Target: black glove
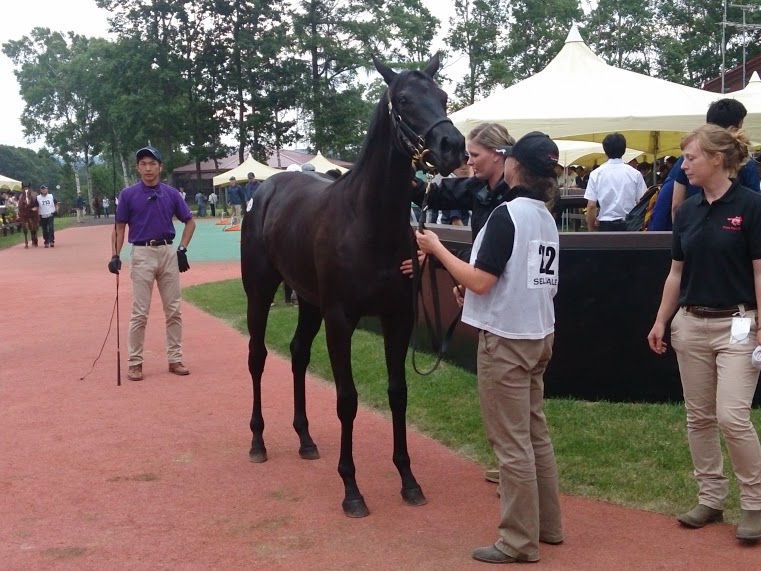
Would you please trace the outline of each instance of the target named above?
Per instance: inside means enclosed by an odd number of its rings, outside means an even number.
[[[111,273],[115,274],[119,274],[119,270],[120,270],[122,265],[119,255],[113,256],[108,264],[108,268]]]
[[[181,273],[186,271],[190,268],[187,257],[187,250],[184,246],[180,246],[177,250],[177,254],[178,264],[179,270]]]

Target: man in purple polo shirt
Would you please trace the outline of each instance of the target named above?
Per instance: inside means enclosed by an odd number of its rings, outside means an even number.
[[[121,267],[120,253],[124,242],[126,225],[130,225],[128,240],[132,247],[130,268],[133,290],[133,302],[129,330],[129,363],[128,380],[142,381],[143,349],[146,325],[149,312],[154,280],[157,284],[166,318],[166,342],[169,372],[179,375],[188,375],[189,371],[182,362],[182,324],[180,306],[181,297],[179,273],[188,271],[187,248],[195,229],[195,222],[188,206],[176,189],[160,182],[162,159],[160,152],[151,145],[136,152],[137,169],[142,181],[124,189],[119,194],[115,228],[112,234],[112,258],[108,265],[109,272],[118,274]],[[172,248],[175,232],[172,220],[174,215],[185,225],[176,254]]]

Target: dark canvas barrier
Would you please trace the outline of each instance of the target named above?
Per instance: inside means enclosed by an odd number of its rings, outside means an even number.
[[[626,402],[666,402],[683,400],[676,357],[671,348],[663,357],[650,352],[646,340],[659,306],[664,281],[670,266],[671,232],[560,233],[560,286],[556,300],[556,333],[553,358],[545,376],[546,396]],[[461,323],[456,330],[447,359],[471,371],[475,371],[477,337],[474,329]],[[439,225],[429,225],[449,248],[455,250],[471,247],[470,229]],[[451,291],[452,283],[445,270],[439,268],[437,278],[446,323],[457,312]],[[429,305],[430,286],[426,280],[423,285]],[[417,335],[425,339],[424,324],[419,324]],[[754,404],[761,405],[761,391],[757,390]]]

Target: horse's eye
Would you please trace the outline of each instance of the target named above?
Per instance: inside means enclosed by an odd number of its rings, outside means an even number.
[[[401,105],[405,105],[408,102],[406,97],[404,96],[400,96],[399,100],[399,104]]]

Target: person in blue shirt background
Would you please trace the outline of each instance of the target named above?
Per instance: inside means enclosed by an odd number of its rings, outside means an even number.
[[[230,179],[230,185],[227,192],[227,202],[232,208],[232,212],[229,212],[233,219],[233,223],[240,222],[242,205],[244,202],[245,191],[237,182],[236,178],[233,175]]]
[[[706,123],[714,124],[726,128],[734,127],[741,128],[748,111],[741,102],[734,99],[725,98],[713,102],[709,107],[706,116]],[[680,157],[674,166],[669,176],[675,180],[674,185],[671,212],[672,220],[678,206],[687,198],[700,192],[701,188],[690,184],[682,168],[683,158]],[[740,169],[737,177],[742,185],[756,192],[761,192],[761,180],[759,176],[755,160],[751,159]]]
[[[675,180],[671,175],[676,173],[676,169],[672,168],[661,188],[659,192],[651,214],[651,218],[647,228],[648,231],[671,231],[673,225],[671,207]]]
[[[255,175],[253,172],[249,172],[247,176],[248,180],[244,188],[244,204],[248,204],[248,203],[252,198],[254,193],[260,184],[255,180]]]

